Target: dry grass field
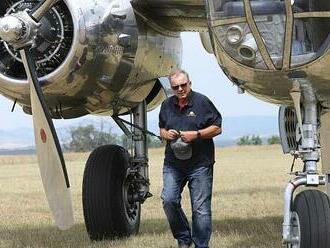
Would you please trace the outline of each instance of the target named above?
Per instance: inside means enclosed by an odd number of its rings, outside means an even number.
[[[114,247],[118,248],[131,247],[148,247],[163,248],[176,247],[176,243],[172,237],[162,209],[160,196],[162,185],[162,169],[163,149],[149,150],[150,161],[151,191],[155,196],[145,202],[143,206],[140,233],[136,236],[122,240],[95,242],[89,240],[85,230],[82,211],[81,194],[82,175],[88,154],[65,154],[72,187],[72,194],[76,225],[68,231],[59,231],[54,225],[43,192],[35,157],[31,156],[12,157],[0,156],[0,208],[1,212],[0,225],[0,247]],[[285,185],[288,180],[288,173],[293,158],[283,155],[279,146],[251,146],[241,147],[217,148],[215,171],[214,174],[213,207],[213,232],[210,247],[232,248],[259,247],[281,247],[282,199],[282,193]],[[183,205],[189,217],[190,215],[189,196],[185,190]]]

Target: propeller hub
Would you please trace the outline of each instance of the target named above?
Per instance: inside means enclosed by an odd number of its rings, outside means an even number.
[[[5,41],[9,43],[14,42],[20,39],[24,34],[25,26],[23,22],[18,18],[14,16],[6,16],[0,19],[0,37]]]
[[[31,17],[26,10],[15,13],[11,14],[0,19],[0,36],[3,40],[11,45],[16,49],[20,49],[24,47],[33,46],[35,45],[35,39],[37,35],[38,29],[41,25],[31,18]]]

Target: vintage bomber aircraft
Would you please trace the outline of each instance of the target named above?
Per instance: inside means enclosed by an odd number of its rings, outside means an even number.
[[[221,68],[241,92],[245,91],[265,101],[281,105],[279,116],[280,133],[283,151],[303,160],[304,170],[293,173],[293,178],[286,187],[284,201],[283,243],[288,247],[330,247],[330,205],[328,195],[314,188],[325,184],[329,195],[330,167],[330,82],[330,51],[330,2],[326,0],[101,0],[1,0],[0,5],[0,53],[0,90],[1,94],[19,104],[25,112],[33,116],[39,166],[47,198],[57,226],[63,230],[73,225],[73,212],[70,198],[69,181],[61,150],[51,118],[74,118],[88,114],[111,115],[125,133],[133,138],[134,150],[130,155],[124,148],[112,145],[97,148],[90,156],[86,165],[83,182],[83,204],[85,221],[89,236],[94,240],[134,234],[139,230],[141,204],[149,197],[148,159],[146,141],[146,112],[159,104],[169,91],[168,82],[160,79],[180,66],[181,46],[180,31],[198,31],[205,49],[216,56]],[[131,133],[119,115],[131,114],[134,128]],[[322,174],[316,169],[322,149]],[[299,186],[315,187],[293,194]]]

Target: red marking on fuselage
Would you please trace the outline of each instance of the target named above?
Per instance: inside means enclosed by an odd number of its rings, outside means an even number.
[[[43,143],[46,143],[47,139],[47,137],[46,133],[44,129],[40,129],[40,136]]]

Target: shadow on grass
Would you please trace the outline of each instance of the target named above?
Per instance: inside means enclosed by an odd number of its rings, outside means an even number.
[[[234,240],[228,247],[236,248],[237,247],[243,248],[248,247],[250,248],[265,247],[269,248],[274,247],[281,247],[281,239],[283,216],[266,216],[268,217],[256,218],[249,218],[245,219],[241,218],[236,218],[214,221],[213,228],[214,233],[216,233],[221,237],[227,237]]]
[[[84,224],[77,224],[68,231],[61,231],[53,226],[35,226],[7,227],[0,227],[0,243],[1,247],[105,247],[109,245],[108,241],[96,242],[91,242],[86,232]],[[281,226],[282,216],[268,216],[270,217],[244,219],[240,218],[236,218],[220,220],[213,220],[213,236],[222,239],[233,240],[229,247],[266,247],[270,244],[277,244],[279,245],[267,247],[280,247]],[[170,231],[166,218],[162,219],[152,219],[142,220],[139,235],[160,235]]]
[[[38,226],[25,225],[17,227],[6,227],[0,226],[0,247],[11,247],[81,247],[86,246],[90,242],[85,228],[84,224],[75,224],[71,229],[64,231],[59,230],[56,226],[46,226],[42,225]]]
[[[234,243],[227,247],[264,247],[281,247],[281,231],[283,216],[267,216],[269,217],[257,218],[234,218],[219,220],[213,220],[213,235],[219,235],[220,238],[232,239]],[[169,226],[166,219],[153,219],[149,220],[144,220],[141,226],[140,234],[154,233],[155,234],[161,234],[169,231]],[[268,246],[271,244],[275,244],[275,246]]]

